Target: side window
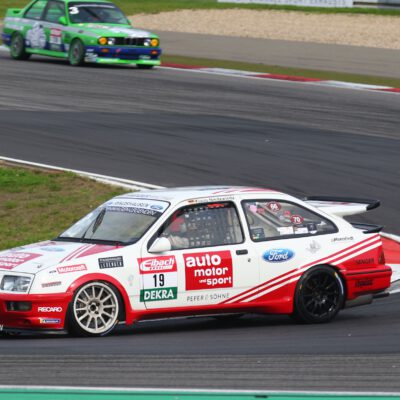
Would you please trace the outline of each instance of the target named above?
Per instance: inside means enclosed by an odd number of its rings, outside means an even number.
[[[251,237],[253,241],[261,241],[271,239],[278,239],[282,237],[299,236],[297,235],[308,236],[319,234],[327,234],[337,232],[337,228],[332,222],[321,216],[311,211],[296,204],[289,202],[273,200],[256,200],[254,201],[243,201],[242,203],[249,228]]]
[[[65,16],[65,8],[63,4],[63,3],[53,1],[49,1],[47,9],[45,13],[44,20],[49,22],[58,23],[59,18],[63,16]]]
[[[234,244],[238,244],[243,242],[243,234],[236,209],[233,203],[227,202],[221,203],[210,203],[184,207],[175,212],[164,225],[159,233],[159,237],[165,237],[169,239],[173,250],[181,249],[196,248]]]
[[[24,17],[29,19],[40,20],[44,9],[47,3],[47,0],[38,0],[31,6],[25,14]]]

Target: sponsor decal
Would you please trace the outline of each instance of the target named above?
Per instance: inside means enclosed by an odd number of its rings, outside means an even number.
[[[343,243],[350,242],[354,240],[354,237],[352,236],[343,236],[345,237],[340,237],[332,238],[331,241],[333,243]]]
[[[160,257],[139,258],[138,260],[140,272],[144,274],[146,273],[163,272],[170,272],[177,271],[177,265],[176,261],[175,256],[158,256]]]
[[[44,246],[46,247],[41,247],[40,250],[50,252],[61,252],[65,251],[65,249],[61,247],[51,246]]]
[[[58,266],[57,271],[59,274],[77,272],[87,270],[87,268],[85,264],[79,264],[75,265],[59,267]],[[54,271],[49,271],[52,272]]]
[[[233,276],[232,259],[230,251],[221,251],[217,252],[208,252],[184,254],[185,271],[186,279],[186,290],[198,290],[231,287],[233,286]]]
[[[130,199],[113,199],[108,202],[106,206],[108,211],[113,212],[122,212],[140,214],[153,216],[163,212],[168,206],[168,204],[164,202],[158,201],[146,201]]]
[[[294,234],[300,235],[301,234],[307,234],[309,233],[307,228],[305,227],[301,227],[296,226],[292,227],[294,228]]]
[[[46,37],[44,29],[39,22],[35,22],[33,25],[32,29],[28,30],[27,32],[26,39],[27,45],[28,47],[44,49],[46,45]]]
[[[141,281],[140,302],[154,301],[171,300],[177,299],[178,289],[178,281],[177,264],[175,256],[161,256],[157,257],[139,258],[138,260],[141,277]]]
[[[355,287],[359,288],[363,287],[372,286],[373,282],[373,279],[360,279],[355,282]]]
[[[365,258],[363,259],[356,259],[354,260],[357,265],[363,265],[374,264],[374,258]]]
[[[58,306],[39,306],[37,309],[38,312],[62,312],[63,310],[63,308]]]
[[[56,286],[60,286],[61,285],[61,281],[55,281],[57,282],[52,282],[44,283],[40,286],[42,286],[42,288],[47,288]]]
[[[178,291],[177,287],[171,287],[167,288],[162,288],[144,289],[140,291],[140,301],[143,302],[153,301],[172,300],[177,299],[177,295]]]
[[[291,225],[290,227],[278,227],[277,230],[279,231],[280,235],[293,235],[294,233],[294,229]]]
[[[115,256],[117,257],[99,258],[98,261],[99,267],[100,269],[104,269],[115,268],[124,267],[123,257],[121,256]]]
[[[59,324],[61,323],[61,319],[53,318],[39,318],[40,325],[41,324]]]
[[[299,225],[303,223],[304,222],[304,218],[302,216],[298,215],[291,215],[290,220],[293,225]]]
[[[23,252],[7,252],[7,253],[0,255],[0,268],[5,269],[11,270],[18,266],[23,264],[36,258],[42,256],[39,254]]]
[[[186,298],[187,302],[200,302],[214,300],[224,300],[229,299],[230,294],[228,293],[210,293],[212,294],[192,295],[188,295]]]
[[[284,262],[288,261],[293,258],[295,254],[292,250],[283,248],[275,248],[277,249],[272,249],[268,250],[263,254],[263,258],[265,261],[274,263],[277,262]]]
[[[61,29],[53,28],[51,28],[50,33],[50,37],[49,42],[53,44],[61,45],[62,41],[61,40],[62,36],[62,32]]]
[[[317,232],[317,224],[315,223],[309,223],[307,224],[307,228],[309,232],[309,233],[314,234],[318,233]]]
[[[264,229],[260,227],[261,228],[255,228],[251,229],[251,235],[253,240],[258,240],[265,239],[265,234]]]
[[[307,250],[311,253],[313,254],[319,251],[321,248],[320,244],[314,240],[313,240],[310,244],[306,249]]]
[[[281,208],[282,208],[280,203],[275,201],[270,201],[272,202],[268,202],[267,205],[266,205],[269,210],[273,212],[277,212],[281,210]]]

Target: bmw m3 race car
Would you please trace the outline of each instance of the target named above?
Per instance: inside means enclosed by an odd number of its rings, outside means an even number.
[[[374,297],[379,297],[390,286],[391,268],[386,266],[378,226],[351,224],[341,217],[367,211],[380,205],[378,201],[316,197],[303,200],[272,190],[248,187],[232,187],[212,186],[155,190],[121,195],[104,203],[53,240],[0,252],[0,325],[3,330],[67,330],[76,335],[97,336],[109,334],[120,323],[132,324],[137,321],[165,317],[230,314],[247,312],[289,314],[302,323],[319,323],[331,321],[342,308],[370,303]]]
[[[133,64],[141,68],[151,68],[156,65],[160,65],[161,50],[159,46],[159,38],[154,34],[133,28],[129,21],[117,6],[107,0],[88,0],[84,1],[64,0],[34,0],[23,9],[8,9],[5,17],[2,37],[4,44],[10,48],[10,53],[13,58],[19,60],[26,60],[33,54],[69,59],[70,65],[79,66],[86,62],[108,64]]]

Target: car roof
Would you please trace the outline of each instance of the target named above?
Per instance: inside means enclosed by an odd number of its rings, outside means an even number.
[[[247,196],[265,194],[276,194],[291,197],[273,189],[268,189],[256,187],[236,186],[195,186],[191,187],[185,187],[169,188],[145,191],[135,192],[130,193],[119,196],[116,198],[128,198],[160,200],[167,201],[173,204],[176,204],[185,201],[200,199],[210,200],[215,199],[216,201],[229,200],[237,196]]]

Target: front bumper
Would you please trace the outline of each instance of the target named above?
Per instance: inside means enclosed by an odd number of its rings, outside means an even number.
[[[162,52],[161,48],[152,48],[132,47],[124,46],[126,47],[108,46],[86,46],[85,62],[101,63],[106,64],[130,64],[153,65],[160,65],[160,61],[159,58]]]
[[[20,330],[60,330],[64,329],[69,302],[72,300],[72,294],[68,293],[48,294],[16,294],[0,293],[0,331],[6,331],[11,329]],[[21,302],[27,304],[31,304],[30,310],[24,311],[14,311]]]

